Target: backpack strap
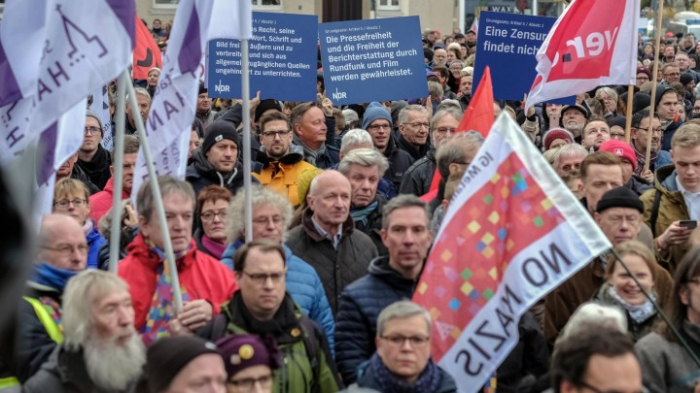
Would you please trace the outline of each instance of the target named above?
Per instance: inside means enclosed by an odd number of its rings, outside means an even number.
[[[318,357],[318,353],[320,349],[317,338],[317,330],[310,318],[303,316],[298,320],[305,334],[303,339],[305,347],[314,378],[314,382],[312,385],[311,392],[315,393],[319,391],[320,370],[320,366]]]
[[[655,195],[650,218],[650,227],[654,240],[656,237],[656,222],[658,217],[660,204],[662,196],[662,192],[657,189]]]

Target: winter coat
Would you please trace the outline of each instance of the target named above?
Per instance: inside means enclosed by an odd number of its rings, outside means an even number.
[[[626,316],[627,322],[628,335],[635,343],[651,332],[656,322],[657,322],[661,319],[656,313],[643,322],[638,322],[632,318],[630,316],[629,312],[614,298],[609,294],[610,284],[604,283],[593,298],[593,302],[598,304],[617,308]]]
[[[233,299],[222,306],[222,314],[198,331],[197,335],[211,341],[216,341],[222,337],[232,335],[238,335],[255,333],[260,334],[273,334],[279,349],[283,367],[273,372],[273,393],[337,393],[343,386],[337,378],[337,372],[333,363],[328,343],[321,329],[306,317],[294,303],[288,293],[271,321],[266,323],[256,320],[247,309],[240,293],[236,293]],[[309,354],[312,349],[307,347],[306,341],[314,342],[317,367],[313,368]],[[274,323],[276,327],[273,333],[265,332],[269,329],[270,323]],[[221,325],[225,326],[222,336],[217,327]],[[308,331],[305,326],[312,326],[313,331]]]
[[[630,180],[623,186],[633,191],[640,196],[645,192],[651,189],[653,189],[653,185],[652,185],[645,180],[633,174]]]
[[[683,220],[689,220],[690,214],[682,194],[678,188],[675,169],[673,166],[667,166],[656,170],[655,175],[654,189],[645,192],[640,198],[645,205],[644,219],[645,223],[651,227],[652,212],[655,198],[657,193],[661,194],[655,225],[652,229],[654,238],[660,236],[674,221]],[[690,247],[688,243],[684,245],[672,245],[665,252],[661,253],[657,252],[659,258],[659,262],[673,272],[684,256]]]
[[[99,192],[101,190],[94,184],[93,184],[87,175],[83,170],[83,169],[76,164],[73,168],[70,178],[82,181],[85,185],[90,195],[93,195]]]
[[[229,300],[238,288],[232,272],[215,259],[197,250],[194,241],[190,241],[190,251],[176,262],[182,291],[187,293],[191,300],[202,299],[207,300],[212,306],[214,315],[219,313],[220,305]],[[118,275],[128,283],[135,313],[135,327],[139,332],[146,321],[147,315],[150,309],[157,282],[157,270],[162,262],[156,253],[150,250],[141,233],[127,247],[129,255],[118,264]]]
[[[89,197],[90,209],[89,217],[93,219],[95,223],[98,223],[101,218],[112,208],[114,187],[113,179],[111,177],[105,185],[103,190]],[[130,195],[122,191],[121,196],[121,200],[130,198]]]
[[[120,242],[121,245],[119,250],[118,259],[120,261],[128,256],[127,248],[128,244],[139,234],[139,227],[130,228],[125,226],[121,231]],[[110,254],[109,239],[105,239],[107,240],[102,246],[98,252],[98,269],[107,271],[109,270]]]
[[[285,251],[287,272],[285,280],[287,293],[291,295],[294,301],[300,308],[304,314],[308,316],[322,328],[328,339],[332,352],[334,352],[335,345],[334,344],[335,322],[321,280],[313,267],[292,253],[291,249],[285,245],[282,245]],[[242,243],[237,242],[228,245],[222,256],[221,262],[232,271],[234,270],[233,256]]]
[[[397,194],[402,182],[404,175],[415,161],[415,159],[407,152],[399,148],[392,134],[390,134],[389,142],[385,151],[384,155],[387,159],[389,163],[389,167],[384,174],[383,178],[390,182],[393,187],[394,187],[393,194]]]
[[[355,230],[352,218],[349,215],[342,228],[342,236],[337,249],[335,249],[332,242],[317,232],[312,221],[313,212],[308,208],[303,212],[302,224],[292,229],[289,233],[286,243],[295,255],[307,262],[316,270],[324,286],[325,292],[334,314],[338,311],[338,304],[340,296],[345,287],[365,274],[370,261],[378,255],[376,248],[369,237],[360,231]]]
[[[102,389],[96,386],[90,378],[87,371],[82,350],[76,351],[68,351],[63,346],[59,346],[53,351],[48,360],[34,376],[23,385],[22,393],[44,393],[48,392],[55,393],[119,393],[113,390]],[[128,387],[124,392],[129,391]]]
[[[523,380],[530,379],[536,379],[546,375],[549,369],[549,353],[547,345],[539,324],[535,317],[530,312],[526,312],[521,318],[518,324],[518,331],[519,335],[518,342],[498,368],[496,372],[498,393],[517,393],[521,391],[519,387]]]
[[[399,191],[400,194],[412,194],[420,197],[430,191],[430,187],[436,167],[435,149],[431,149],[424,157],[415,161],[405,173]]]
[[[667,126],[664,130],[662,139],[661,144],[661,150],[669,152],[671,151],[671,141],[673,136],[679,127],[683,125],[683,123],[677,122],[674,121]]]
[[[111,153],[98,144],[98,149],[96,153],[90,161],[83,161],[78,159],[76,166],[79,166],[85,173],[93,184],[100,190],[104,188],[108,180],[112,177],[110,169],[111,163]]]
[[[375,343],[377,319],[380,312],[389,305],[397,301],[412,298],[418,280],[409,279],[404,277],[389,265],[389,256],[373,258],[366,275],[346,287],[340,299],[340,304],[337,316],[336,343],[336,361],[344,382],[350,384],[357,380],[358,367],[364,362],[369,360],[376,349]]]
[[[89,249],[88,253],[87,264],[87,268],[96,269],[99,265],[99,259],[98,255],[101,248],[106,242],[106,240],[99,233],[95,227],[86,237]]]
[[[398,148],[405,151],[411,155],[414,160],[419,160],[425,156],[431,149],[430,144],[426,143],[418,147],[416,147],[405,139],[403,136],[399,136],[397,143]]]
[[[651,393],[693,393],[697,381],[700,377],[700,370],[690,356],[677,340],[671,341],[657,332],[652,332],[636,343],[635,347],[642,370],[643,384]],[[700,327],[686,320],[679,328],[690,346],[698,355],[700,346]]]
[[[378,203],[377,207],[371,212],[367,218],[367,223],[362,225],[362,222],[354,222],[355,228],[369,236],[377,249],[380,256],[388,255],[388,250],[382,241],[380,233],[382,226],[383,208],[387,202],[384,196],[378,195],[374,198]]]
[[[257,173],[253,173],[253,176],[263,185],[283,195],[285,195],[293,206],[298,206],[300,203],[297,188],[297,183],[300,175],[307,170],[313,170],[316,168],[304,160],[303,151],[300,147],[294,145],[290,145],[290,152],[286,155],[278,160],[269,157],[264,152],[260,152],[257,159],[262,165],[262,169]]]
[[[196,196],[204,188],[210,185],[217,185],[226,188],[235,195],[238,189],[243,187],[244,183],[244,177],[242,165],[238,162],[233,172],[224,178],[224,175],[214,169],[208,161],[201,149],[198,149],[193,152],[193,163],[187,167],[186,176],[186,180],[193,186]],[[253,180],[253,183],[257,183],[257,180]]]

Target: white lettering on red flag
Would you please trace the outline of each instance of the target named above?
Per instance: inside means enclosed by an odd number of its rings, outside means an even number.
[[[492,128],[484,144],[466,172],[448,209],[414,296],[414,301],[422,305],[432,314],[433,322],[432,355],[436,362],[454,377],[461,392],[477,392],[518,341],[518,320],[535,302],[586,265],[590,260],[610,247],[610,243],[583,207],[512,119],[502,113]]]
[[[527,101],[528,108],[537,103],[573,95],[590,90],[601,85],[626,85],[635,83],[637,62],[638,16],[640,8],[640,0],[574,0],[554,25],[536,55],[538,62],[536,68],[538,72]]]

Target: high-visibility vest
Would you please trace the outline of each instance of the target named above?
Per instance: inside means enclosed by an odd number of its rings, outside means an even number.
[[[53,319],[47,309],[38,299],[25,296],[24,298],[33,308],[39,320],[46,330],[52,340],[59,344],[63,343],[63,335],[60,328]],[[19,380],[14,377],[8,377],[4,378],[0,378],[0,393],[11,393],[20,392],[21,388]]]

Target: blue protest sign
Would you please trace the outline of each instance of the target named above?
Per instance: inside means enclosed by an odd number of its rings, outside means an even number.
[[[420,98],[428,96],[419,17],[415,16],[406,17],[325,23],[319,26],[319,31],[326,95],[337,105],[341,105],[399,99]]]
[[[253,39],[249,41],[250,90],[251,96],[261,90],[261,98],[272,98],[291,101],[314,101],[316,97],[317,49],[318,22],[317,16],[253,12]],[[209,97],[234,98],[241,98],[241,77],[242,69],[240,40],[218,39],[209,41],[207,60],[207,80]]]
[[[473,85],[473,91],[475,91],[487,64],[490,68],[493,85],[494,99],[522,101],[524,94],[528,94],[537,74],[535,67],[537,66],[536,54],[557,18],[543,17],[482,11],[480,15],[477,48],[474,70]],[[575,96],[553,101],[557,103],[570,104],[575,103]]]

